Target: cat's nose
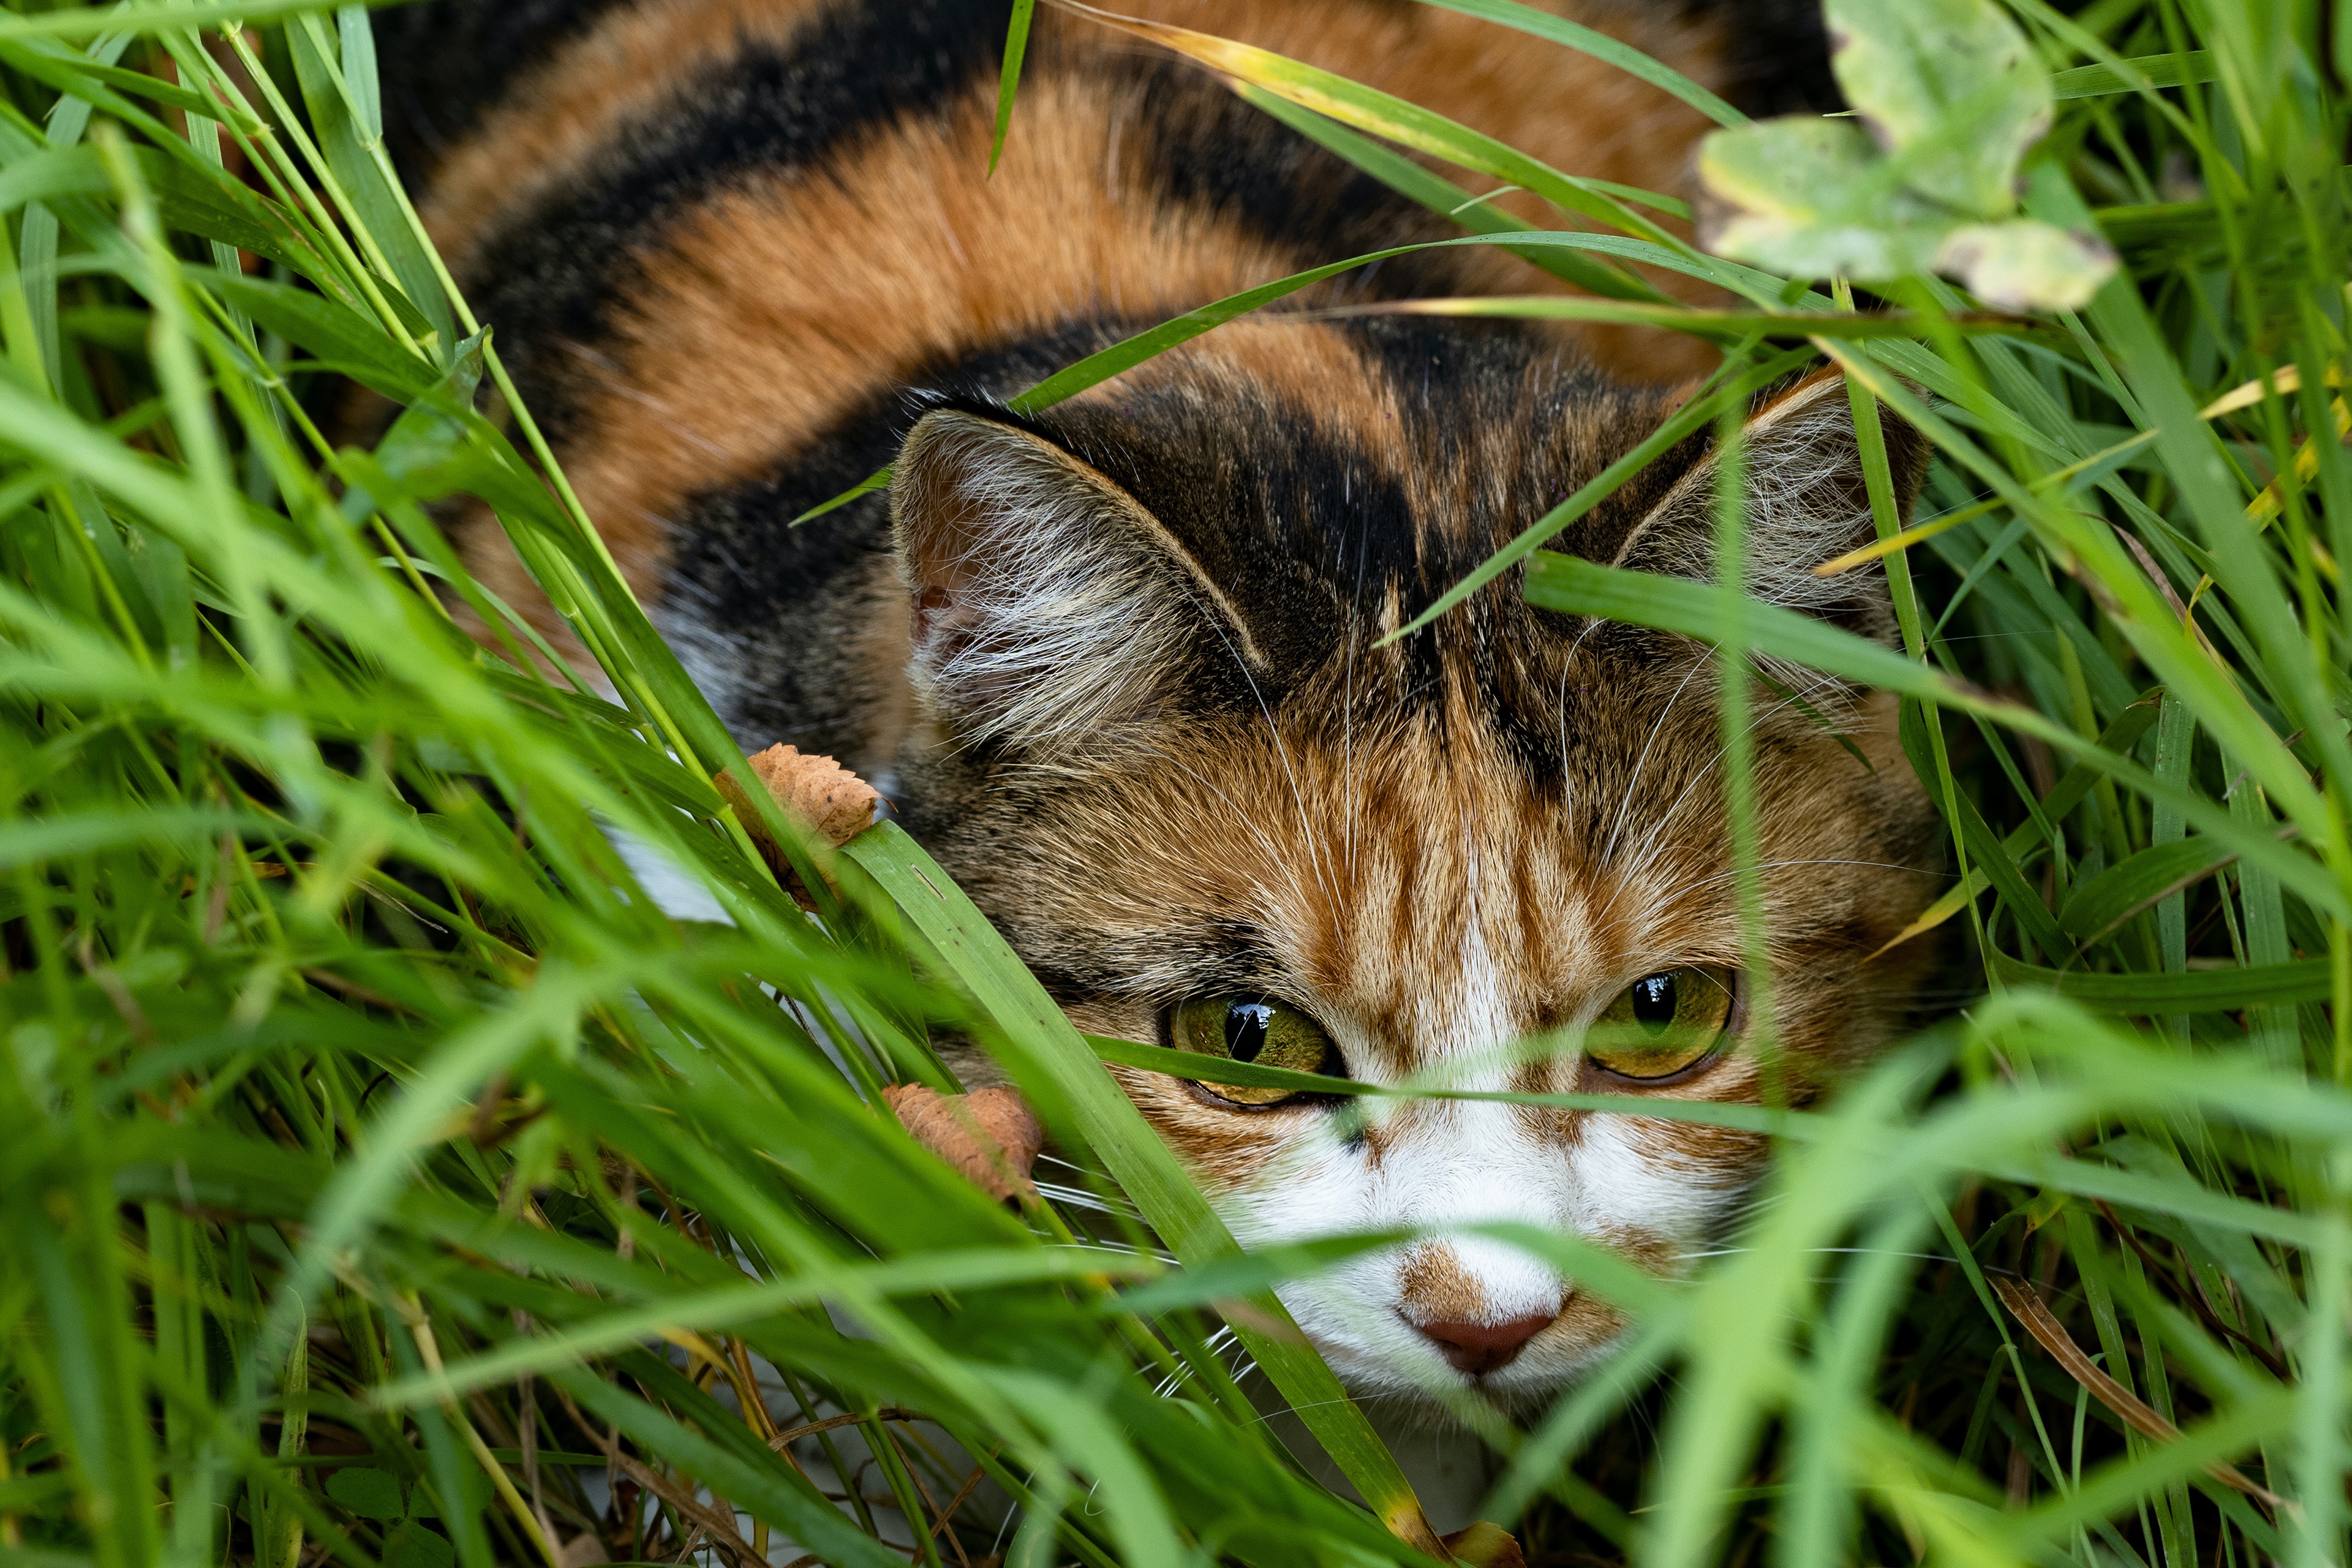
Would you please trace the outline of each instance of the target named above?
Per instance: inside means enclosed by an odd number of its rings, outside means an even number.
[[[1528,1342],[1557,1320],[1554,1314],[1539,1314],[1520,1317],[1492,1324],[1465,1321],[1438,1321],[1416,1325],[1422,1333],[1433,1342],[1451,1366],[1473,1376],[1499,1370],[1516,1359]]]

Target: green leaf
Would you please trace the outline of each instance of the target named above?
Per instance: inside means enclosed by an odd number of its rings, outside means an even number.
[[[112,35],[129,37],[167,29],[198,29],[226,25],[242,25],[326,8],[333,0],[235,0],[229,4],[128,4],[110,8],[72,9],[31,16],[0,13],[0,39],[36,37],[71,38]]]
[[[11,211],[26,203],[47,200],[65,195],[95,196],[109,194],[112,188],[95,149],[86,144],[47,149],[8,163],[0,172],[0,212]]]
[[[2095,64],[2056,73],[2051,79],[2053,99],[2063,100],[2114,94],[2150,88],[2193,85],[2214,80],[2219,69],[2210,50],[2130,58],[2120,61],[2121,69],[2105,64]]]
[[[1056,1005],[995,931],[928,856],[893,823],[883,822],[853,838],[845,852],[882,886],[1002,1031],[1015,1079],[1033,1094],[1047,1084],[1066,1097],[1078,1131],[1168,1247],[1186,1264],[1212,1262],[1238,1254],[1238,1246],[1171,1152],[1107,1072]],[[1383,1523],[1411,1545],[1435,1544],[1412,1489],[1393,1458],[1326,1365],[1296,1332],[1286,1310],[1269,1294],[1252,1300],[1254,1312],[1279,1327],[1274,1335],[1235,1323],[1234,1332]]]
[[[1627,201],[1647,205],[1654,195],[1606,181],[1570,175],[1503,142],[1412,102],[1263,48],[1163,23],[1121,17],[1096,10],[1095,18],[1184,56],[1228,78],[1253,85],[1354,128],[1522,187],[1563,209],[1675,249],[1685,248],[1679,238],[1628,207]],[[1587,288],[1610,297],[1657,300],[1658,292],[1632,273],[1597,269]],[[1736,289],[1737,279],[1718,279]]]
[[[158,211],[166,223],[282,263],[322,288],[335,288],[340,273],[317,249],[305,229],[273,201],[249,190],[233,179],[201,173],[176,160],[165,160],[141,150],[138,154],[141,171],[153,187]]]
[[[313,128],[336,187],[358,216],[363,242],[376,247],[398,284],[392,295],[414,310],[438,341],[442,355],[453,352],[457,337],[438,272],[406,219],[398,195],[373,153],[382,134],[368,129],[363,119],[374,99],[373,89],[353,84],[340,68],[348,49],[330,47],[328,36],[315,16],[305,16],[285,28],[285,37]],[[359,57],[372,61],[372,51],[359,51]]]
[[[1231,295],[1159,324],[1074,363],[1008,400],[1007,405],[1017,413],[1034,413],[1054,405],[1254,310],[1352,269],[1397,257],[1439,247],[1494,244],[1518,254],[1563,256],[1598,247],[1612,237],[1546,230],[1475,236],[1391,247],[1309,268]],[[887,466],[851,488],[793,519],[790,526],[799,526],[888,486],[891,471]],[[1794,367],[1797,359],[1774,360],[1774,375]],[[1698,426],[1696,416],[1679,426],[1682,434]],[[1764,385],[1751,375],[1742,384]]]
[[[2098,737],[2098,749],[2119,755],[2128,753],[2148,730],[2158,722],[2160,687],[2137,699]],[[2088,763],[2078,763],[2070,767],[2040,805],[2041,816],[2051,820],[2062,819],[2089,795],[2103,775]],[[1915,936],[1946,921],[1991,883],[1981,867],[1971,866],[1967,877],[1924,911],[1897,941]],[[2039,826],[2030,819],[2011,832],[2001,844],[2010,859],[2022,865],[2042,843]],[[2179,779],[2166,778],[2160,768],[2158,776],[2165,783],[2178,786]]]
[[[1965,795],[1957,795],[1953,802],[1960,815],[1960,826],[1973,869],[1983,872],[2012,915],[2043,953],[2053,959],[2068,958],[2071,945],[2038,894],[2029,886],[2000,839],[1986,822],[1975,802]],[[1925,759],[1914,755],[1915,768]],[[1915,703],[1906,717],[1918,711]],[[1923,777],[1931,770],[1922,768]]]
[[[336,8],[341,55],[341,73],[362,143],[372,147],[383,138],[381,95],[373,35],[366,5],[346,3]]]
[[[2075,888],[2060,913],[2059,925],[2085,946],[2099,941],[2132,916],[2201,879],[2237,859],[2234,853],[2202,837],[2190,837],[2145,849]]]
[[[1423,0],[1423,4],[1472,16],[1553,42],[1600,59],[1671,94],[1725,127],[1748,124],[1748,117],[1705,88],[1640,50],[1595,29],[1515,0]]]
[[[223,121],[250,135],[262,131],[264,122],[235,107],[166,82],[156,76],[84,59],[71,61],[73,74],[84,79],[79,86],[61,81],[65,90],[105,106],[89,89],[99,84],[180,110]]]
[[[383,1559],[384,1568],[453,1568],[456,1559],[455,1547],[448,1539],[423,1523],[410,1521],[386,1534]]]
[[[376,322],[330,298],[289,285],[220,270],[189,268],[189,279],[205,286],[262,326],[324,360],[334,361],[378,393],[403,402],[413,400],[436,382],[438,368],[427,361],[393,347]]]
[[[1990,220],[2014,209],[2018,173],[2025,152],[2049,127],[2052,112],[2051,87],[2024,36],[1991,0],[1824,0],[1823,15],[1832,40],[1832,67],[1847,101],[1881,150],[1903,159],[1905,182],[1912,190],[1958,213]]]
[[[1637,445],[1538,519],[1442,595],[1385,642],[1413,635],[1523,562],[1528,562],[1530,584],[1547,558],[1539,553],[1541,546],[1599,505],[1656,458],[1719,416],[1722,412],[1813,360],[1812,350],[1801,347],[1787,350],[1760,363],[1747,366],[1691,398]]]
[[[0,819],[0,868],[7,868],[137,843],[163,843],[183,836],[199,836],[234,830],[261,831],[269,826],[257,815],[215,807],[148,807],[139,810],[110,808],[74,814],[55,814],[37,819]]]
[[[326,1491],[334,1501],[359,1517],[380,1521],[395,1521],[406,1517],[400,1484],[391,1473],[373,1468],[351,1467],[337,1469],[327,1478]]]
[[[2165,1443],[2146,1445],[2136,1458],[2127,1453],[2084,1473],[2081,1485],[2053,1494],[2027,1512],[1988,1518],[1979,1540],[2006,1561],[2031,1560],[2044,1553],[2052,1543],[2079,1539],[2086,1522],[2125,1513],[2168,1479],[2186,1479],[2210,1464],[2240,1457],[2288,1435],[2300,1405],[2290,1389],[2237,1402]]]
[[[2063,972],[2032,967],[1995,952],[1991,957],[1995,974],[2005,984],[2048,989],[2095,1012],[2139,1016],[2236,1010],[2250,1005],[2325,1001],[2332,994],[2332,978],[2326,959],[2304,960],[2283,964],[2194,970],[2180,973]]]
[[[550,1381],[564,1388],[583,1408],[614,1426],[647,1451],[658,1455],[757,1518],[792,1532],[794,1538],[839,1568],[906,1568],[903,1559],[856,1529],[854,1520],[834,1508],[797,1469],[780,1459],[764,1468],[583,1368],[566,1368],[551,1373]]]
[[[1087,1034],[1083,1039],[1100,1059],[1199,1082],[1283,1089],[1316,1093],[1354,1095],[1383,1093],[1380,1087],[1317,1074],[1270,1067]]]
[[[448,1397],[561,1366],[577,1364],[590,1356],[645,1342],[669,1329],[719,1332],[833,1298],[850,1287],[878,1296],[977,1291],[1024,1282],[1157,1274],[1160,1268],[1155,1259],[1127,1255],[1021,1247],[929,1251],[911,1258],[839,1269],[689,1295],[668,1293],[659,1303],[593,1317],[546,1338],[516,1338],[479,1356],[451,1363],[438,1373],[386,1384],[373,1401],[380,1408],[394,1409]]]
[[[1249,1298],[1262,1293],[1286,1279],[1314,1274],[1368,1252],[1410,1240],[1418,1233],[1409,1229],[1398,1229],[1317,1237],[1313,1240],[1262,1248],[1175,1270],[1166,1277],[1122,1292],[1105,1303],[1103,1310],[1152,1316],[1187,1307],[1208,1305],[1221,1300]]]
[[[1492,200],[1505,186],[1480,197],[1405,155],[1318,112],[1246,82],[1231,83],[1237,96],[1404,195],[1475,233],[1506,234],[1525,226]],[[1579,237],[1587,247],[1708,279],[1717,275],[1714,266],[1696,263],[1685,252],[1626,236],[1593,234]],[[1540,250],[1516,250],[1524,260],[1572,282],[1580,275],[1573,258]],[[1660,197],[1653,205],[1681,218],[1691,216],[1683,204]],[[1759,285],[1778,283],[1759,277]]]
[[[988,171],[992,175],[1002,155],[1009,130],[1036,0],[1013,0],[1002,61],[994,131],[988,163]]]
[[[1937,272],[1958,278],[1989,304],[2021,309],[2071,310],[2086,303],[2116,268],[2116,257],[2102,238],[2035,221],[2011,219],[2023,156],[2051,123],[2051,89],[2024,37],[1990,0],[1827,0],[1833,66],[1859,123],[1794,116],[1708,136],[1701,146],[1700,180],[1715,201],[1702,226],[1702,241],[1712,250],[1802,277],[1837,276],[1874,283]]]
[[[2096,235],[2077,234],[2038,220],[2019,218],[1990,224],[1964,225],[1947,233],[1934,258],[1934,269],[1960,279],[1972,292],[1991,305],[2020,309],[2071,311],[2084,307],[2114,273],[2118,262],[2113,247]]]
[[[1701,144],[1697,172],[1715,203],[1702,226],[1701,241],[1711,250],[1791,275],[1883,280],[1926,272],[1958,220],[1904,193],[1886,176],[1865,132],[1848,121],[1792,117],[1770,120],[1738,131],[1711,133]]]
[[[1729,346],[1751,341],[1917,339],[1930,330],[1924,319],[1904,312],[1868,312],[1726,310],[1563,295],[1484,295],[1415,299],[1334,308],[1324,313],[1332,317],[1398,315],[1571,321],[1647,325],[1708,337]],[[1979,317],[1945,322],[1958,333],[2018,333],[2021,323],[2010,319]]]

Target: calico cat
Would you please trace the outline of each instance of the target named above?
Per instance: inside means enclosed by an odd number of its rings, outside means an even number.
[[[1003,164],[986,174],[1006,5],[998,0],[444,0],[378,14],[389,121],[432,226],[635,590],[743,744],[833,752],[872,778],[1087,1030],[1360,1079],[1753,1102],[1763,1093],[1727,847],[1712,662],[1686,639],[1531,609],[1514,573],[1413,637],[1382,641],[1514,534],[1658,426],[1713,353],[1671,334],[1314,313],[1328,304],[1558,287],[1502,250],[1466,247],[1395,258],[1220,329],[1044,414],[1010,412],[1008,395],[1086,353],[1205,301],[1326,260],[1459,231],[1251,108],[1216,79],[1090,20],[1040,7]],[[1671,1271],[1726,1220],[1759,1173],[1759,1141],[1699,1123],[1458,1101],[1341,1102],[1121,1071],[1125,1087],[1250,1244],[1385,1226],[1433,1234],[1284,1291],[1301,1324],[1355,1390],[1408,1397],[1473,1385],[1504,1403],[1543,1395],[1606,1352],[1620,1316],[1528,1256],[1458,1228],[1503,1219],[1570,1230]],[[1925,901],[1931,816],[1896,742],[1891,700],[1813,680],[1802,700],[1759,685],[1755,729],[1780,1084],[1802,1100],[1890,1036],[1916,979],[1913,948],[1873,956]],[[1405,0],[1130,0],[1156,18],[1257,43],[1412,98],[1578,174],[1674,192],[1706,122],[1676,100],[1585,56]],[[1892,636],[1884,579],[1808,570],[1872,532],[1843,386],[1817,375],[1758,399],[1746,454],[1755,592],[1874,636]],[[1714,454],[1694,437],[1554,542],[1592,561],[1708,577]],[[1728,91],[1759,10],[1583,1],[1578,16]],[[472,563],[511,603],[537,599],[492,523],[463,524]],[[795,529],[787,521],[893,460],[890,490]],[[1885,429],[1907,508],[1925,452],[1893,421]],[[1511,1043],[1600,1023],[1588,1047],[1523,1059]]]

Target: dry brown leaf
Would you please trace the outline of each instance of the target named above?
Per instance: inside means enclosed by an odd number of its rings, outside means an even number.
[[[1019,1091],[1000,1085],[961,1095],[944,1095],[919,1083],[886,1086],[883,1096],[908,1134],[947,1162],[968,1180],[999,1200],[1034,1194],[1029,1174],[1042,1144],[1044,1131]]]
[[[2155,1441],[2170,1441],[2181,1436],[2178,1427],[2099,1368],[2051,1313],[2030,1284],[2021,1280],[1993,1277],[1989,1280],[1999,1297],[2033,1338],[2082,1385],[2134,1429]],[[2217,1463],[2204,1468],[2216,1479],[2277,1510],[2291,1505],[2229,1464]]]
[[[880,796],[877,791],[830,756],[803,754],[792,745],[779,743],[746,757],[746,763],[781,808],[825,841],[838,847],[872,823]],[[713,784],[777,876],[780,883],[806,907],[809,903],[787,857],[766,828],[748,795],[730,773],[723,771],[713,776]]]
[[[792,745],[778,743],[744,759],[778,805],[835,847],[870,825],[879,795],[877,791],[830,756],[803,754]],[[751,802],[730,772],[722,771],[712,778],[715,786],[727,802],[734,806],[748,833],[766,849],[774,850]]]
[[[563,1568],[590,1568],[611,1562],[608,1551],[600,1538],[592,1533],[582,1533],[562,1543],[557,1554]]]
[[[1442,1537],[1443,1542],[1456,1561],[1475,1568],[1525,1568],[1526,1559],[1515,1538],[1490,1521],[1480,1521],[1465,1529]]]

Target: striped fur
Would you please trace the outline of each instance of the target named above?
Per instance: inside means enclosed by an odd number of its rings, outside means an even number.
[[[1272,311],[1232,324],[1044,414],[1013,415],[1006,395],[1145,325],[1274,276],[1452,227],[1246,108],[1218,82],[1081,21],[1041,9],[1005,163],[984,178],[1004,4],[964,0],[440,0],[378,15],[394,134],[437,238],[480,304],[630,581],[747,747],[789,740],[887,780],[906,821],[995,919],[1084,1027],[1161,1041],[1180,1000],[1230,991],[1281,996],[1324,1021],[1353,1077],[1569,1091],[1611,1082],[1573,1052],[1528,1063],[1505,1047],[1533,1034],[1583,1027],[1634,979],[1672,964],[1739,965],[1709,663],[1684,640],[1534,611],[1508,578],[1414,637],[1382,642],[1501,543],[1653,431],[1709,355],[1664,333]],[[1752,1140],[1695,1124],[1455,1102],[1241,1109],[1173,1079],[1123,1072],[1129,1091],[1254,1242],[1391,1224],[1433,1233],[1285,1293],[1351,1384],[1402,1396],[1463,1384],[1423,1328],[1549,1319],[1518,1359],[1472,1380],[1500,1400],[1538,1396],[1603,1354],[1622,1323],[1569,1280],[1463,1226],[1497,1219],[1571,1228],[1670,1271],[1728,1215],[1759,1171]],[[1932,839],[1885,701],[1786,669],[1754,720],[1782,1089],[1801,1100],[1860,1061],[1896,1026],[1916,975],[1908,954],[1869,958],[1922,902]],[[1675,192],[1703,122],[1683,105],[1583,57],[1406,0],[1149,0],[1149,15],[1305,57],[1501,135],[1574,173]],[[1883,579],[1809,572],[1871,531],[1843,388],[1814,379],[1759,401],[1748,447],[1751,585],[1765,597],[1880,637],[1891,627]],[[1653,466],[1558,542],[1591,560],[1709,577],[1716,464],[1701,436]],[[1587,0],[1577,14],[1734,91],[1772,6],[1696,8]],[[1297,305],[1558,287],[1500,251],[1462,248],[1388,261],[1302,295]],[[1764,1091],[1756,1054],[1735,1049],[1654,1094],[1753,1101]],[[513,603],[537,601],[493,525],[459,520],[475,566]],[[892,490],[793,531],[785,521],[895,458]],[[1924,458],[1909,431],[1886,426],[1906,504]]]

